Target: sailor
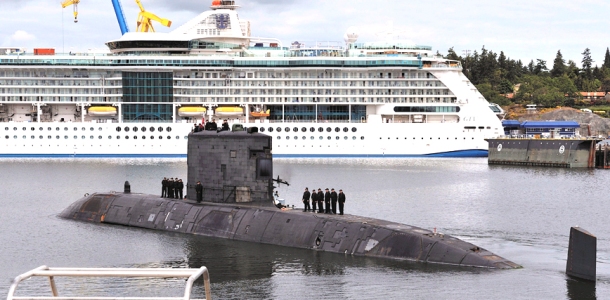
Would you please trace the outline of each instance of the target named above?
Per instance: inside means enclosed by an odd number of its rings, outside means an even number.
[[[302,200],[304,204],[304,212],[309,212],[307,211],[311,210],[309,201],[310,199],[310,191],[309,193],[307,186],[303,195],[303,196]]]
[[[336,214],[337,208],[337,194],[334,189],[335,188],[331,188],[331,195],[330,193],[331,200],[331,204],[332,214]]]
[[[205,126],[205,130],[214,131],[218,130],[217,129],[217,125],[215,121],[215,119],[214,118],[211,122],[207,122]]]
[[[174,198],[174,178],[170,178],[170,180],[168,182],[168,198]]]
[[[339,205],[339,214],[342,215],[343,215],[345,199],[345,195],[342,190],[341,188],[339,191],[338,199]]]
[[[221,131],[230,131],[229,125],[226,119],[224,119],[222,124]]]
[[[317,200],[318,198],[317,193],[315,189],[315,187],[312,191],[311,195],[312,211],[314,213],[316,212],[317,208],[316,209],[317,204]]]
[[[326,187],[324,196],[325,208],[325,212],[326,214],[330,214],[331,213],[330,206],[331,196],[331,192],[330,194],[328,187],[327,189]]]
[[[179,179],[177,183],[177,187],[179,195],[178,199],[183,199],[183,193],[184,185],[182,179]]]
[[[162,181],[162,196],[160,197],[164,198],[167,197],[167,179],[165,176],[164,179]]]
[[[201,203],[202,201],[202,197],[203,187],[200,181],[197,181],[197,183],[195,187],[196,195],[196,199],[197,203]]]
[[[320,187],[318,190],[317,196],[318,208],[318,213],[324,213],[323,203],[324,199],[324,194],[321,189]]]
[[[195,133],[199,132],[199,124],[195,124],[194,127],[193,132]]]

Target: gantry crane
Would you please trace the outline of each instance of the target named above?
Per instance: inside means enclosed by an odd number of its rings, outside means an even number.
[[[139,7],[140,11],[137,22],[137,32],[155,32],[151,21],[156,21],[167,27],[170,27],[172,22],[170,20],[161,18],[152,13],[146,11],[141,4],[140,0],[135,0]],[[127,25],[120,0],[111,0],[119,25],[122,35],[130,31]],[[65,8],[68,6],[73,5],[74,7],[74,23],[78,22],[77,16],[78,14],[78,9],[77,7],[81,0],[66,0],[62,2],[62,7]]]
[[[61,3],[62,4],[62,8],[66,8],[68,6],[73,5],[74,22],[77,23],[78,21],[77,17],[78,15],[78,5],[80,1],[81,0],[66,0]]]
[[[162,24],[163,26],[170,27],[172,22],[170,20],[161,18],[152,13],[146,11],[141,4],[140,0],[135,0],[139,7],[140,8],[140,12],[138,16],[136,32],[155,32],[152,22],[153,20],[158,22]]]

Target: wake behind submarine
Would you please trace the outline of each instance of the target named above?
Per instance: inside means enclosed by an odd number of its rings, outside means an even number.
[[[273,203],[273,181],[272,138],[264,134],[241,131],[203,131],[189,134],[187,163],[188,169],[187,200],[161,198],[157,195],[130,193],[128,189],[122,193],[96,193],[83,197],[64,210],[59,216],[63,218],[95,223],[105,223],[261,243],[360,256],[464,266],[504,269],[522,268],[519,265],[477,246],[448,235],[444,235],[413,226],[354,215],[303,214],[300,209],[278,209]],[[199,180],[203,186],[203,203],[196,203],[195,184]]]

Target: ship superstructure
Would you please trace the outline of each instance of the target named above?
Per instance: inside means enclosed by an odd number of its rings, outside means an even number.
[[[489,104],[462,73],[460,63],[434,55],[431,48],[404,41],[390,41],[359,43],[355,33],[345,34],[345,44],[294,42],[285,47],[279,39],[251,37],[249,22],[239,19],[234,1],[214,1],[210,9],[169,33],[151,33],[129,32],[108,44],[110,54],[0,55],[0,156],[186,156],[186,137],[196,123],[215,120],[257,128],[275,139],[274,155],[299,157],[316,156],[487,156],[487,139],[502,134],[501,123]]]

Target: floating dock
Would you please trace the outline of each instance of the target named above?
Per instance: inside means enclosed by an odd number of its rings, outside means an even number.
[[[493,165],[543,166],[548,167],[571,168],[596,168],[596,145],[602,140],[598,139],[586,138],[581,139],[573,138],[556,138],[558,139],[544,138],[540,139],[534,138],[499,138],[495,139],[487,139],[489,145],[488,164]]]

